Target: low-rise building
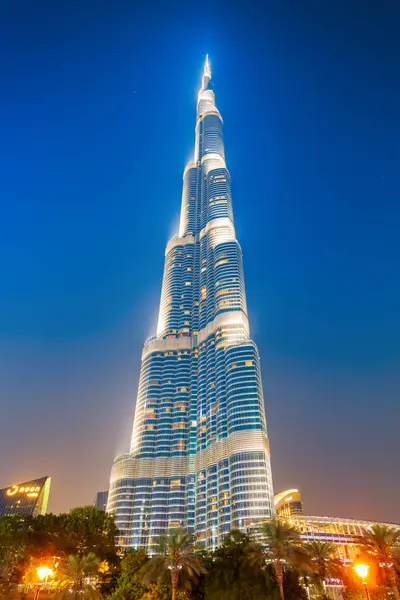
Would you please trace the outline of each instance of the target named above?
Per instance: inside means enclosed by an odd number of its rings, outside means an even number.
[[[274,502],[276,515],[280,517],[290,517],[304,514],[302,502],[300,493],[298,489],[292,488],[279,493],[274,496]]]
[[[40,478],[17,484],[11,485],[0,490],[0,516],[20,514],[28,514],[34,516],[42,515],[46,514],[48,504],[51,482],[51,477],[46,476]]]

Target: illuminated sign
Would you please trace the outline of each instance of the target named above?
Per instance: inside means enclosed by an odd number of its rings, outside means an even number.
[[[41,488],[37,486],[22,486],[14,485],[6,491],[7,496],[13,496],[17,494],[26,494],[26,496],[31,497],[37,497],[39,494]]]

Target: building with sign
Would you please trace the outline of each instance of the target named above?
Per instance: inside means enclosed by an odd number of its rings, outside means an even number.
[[[130,453],[115,458],[111,475],[107,510],[114,513],[122,547],[143,547],[150,551],[157,538],[171,527],[182,527],[193,533],[197,542],[209,549],[216,548],[230,529],[245,530],[250,524],[265,520],[274,513],[270,457],[258,350],[251,338],[247,310],[241,248],[236,236],[231,197],[231,180],[225,159],[222,115],[216,105],[208,57],[205,62],[201,88],[198,93],[194,156],[184,170],[179,234],[167,242],[157,332],[144,346]]]
[[[44,477],[9,486],[0,490],[0,516],[20,514],[27,514],[35,516],[46,514],[47,510],[49,496],[51,483],[51,477]]]

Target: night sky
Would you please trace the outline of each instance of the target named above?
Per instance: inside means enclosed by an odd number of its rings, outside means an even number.
[[[49,508],[56,512],[93,501],[96,492],[106,488],[114,455],[128,448],[143,342],[155,330],[166,241],[177,232],[183,169],[193,150],[196,100],[205,53],[209,52],[218,107],[224,118],[227,161],[232,177],[233,204],[238,238],[242,246],[252,335],[260,349],[276,492],[288,487],[301,487],[307,513],[400,521],[400,35],[400,7],[397,0],[291,0],[231,2],[138,3],[127,0],[40,1],[4,0],[0,4],[0,263],[0,487],[48,474],[54,476]]]

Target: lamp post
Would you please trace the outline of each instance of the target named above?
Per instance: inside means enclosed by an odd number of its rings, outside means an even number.
[[[370,569],[369,565],[361,564],[356,564],[353,568],[362,581],[362,584],[364,587],[367,600],[370,600],[369,592],[366,579],[368,575],[369,567]]]
[[[53,574],[53,570],[48,567],[44,566],[42,566],[37,568],[37,574],[40,581],[35,594],[34,600],[38,600],[39,598],[40,590],[41,592],[43,581],[46,585],[49,577]]]

